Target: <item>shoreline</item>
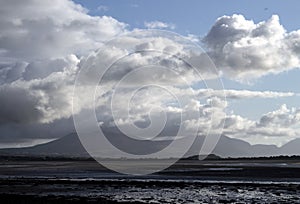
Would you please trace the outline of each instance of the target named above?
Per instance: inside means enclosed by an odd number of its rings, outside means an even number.
[[[30,203],[35,204],[44,203],[48,204],[57,203],[65,204],[74,203],[147,203],[186,203],[213,202],[222,203],[253,202],[268,203],[272,202],[295,203],[300,203],[299,192],[300,194],[300,184],[248,183],[225,183],[219,182],[209,183],[197,182],[191,183],[187,182],[161,181],[153,181],[146,180],[142,181],[122,180],[96,180],[42,179],[22,179],[0,179],[0,195],[1,203]]]
[[[300,161],[275,161],[254,160],[247,162],[243,160],[235,160],[231,162],[225,161],[181,161],[161,172],[149,175],[141,176],[122,175],[108,170],[94,161],[0,161],[0,197],[1,203],[55,204],[86,203],[197,203],[287,203],[300,203]],[[160,165],[155,161],[152,165]]]

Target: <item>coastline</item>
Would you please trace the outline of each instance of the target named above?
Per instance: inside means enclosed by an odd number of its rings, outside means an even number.
[[[273,202],[288,203],[300,203],[300,160],[284,161],[278,160],[274,161],[256,160],[236,160],[204,161],[183,160],[164,170],[154,174],[141,176],[123,175],[108,170],[94,161],[76,161],[72,160],[58,161],[2,161],[0,165],[0,195],[1,203],[28,203],[32,204],[49,203],[109,203],[184,203],[269,203]]]

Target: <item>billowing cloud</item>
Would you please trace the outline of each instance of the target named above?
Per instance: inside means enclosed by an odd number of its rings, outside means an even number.
[[[292,109],[288,109],[285,103],[284,105],[282,105],[280,109],[272,112],[270,112],[264,115],[263,116],[260,120],[258,124],[258,126],[262,126],[262,127],[270,125],[276,125],[287,126],[287,127],[291,125],[297,124],[300,118],[300,110]]]
[[[0,57],[9,60],[13,58],[28,60],[47,58],[63,57],[70,54],[85,54],[89,51],[96,49],[104,42],[123,32],[126,26],[124,23],[120,22],[113,18],[105,16],[101,17],[97,16],[91,16],[87,14],[87,10],[74,2],[67,0],[42,1],[32,0],[27,0],[19,2],[0,0],[0,19],[0,42],[1,48],[0,53]]]
[[[71,57],[53,60],[41,61],[28,64],[20,79],[8,84],[4,84],[0,86],[0,121],[3,122],[29,123],[34,122],[51,122],[56,119],[67,118],[71,116],[72,112],[72,93],[74,80],[76,75],[78,59],[74,56],[69,56]]]
[[[253,138],[258,139],[255,143],[259,142],[260,137],[263,141],[263,139],[270,138],[278,138],[273,141],[273,143],[280,144],[280,140],[287,141],[299,137],[300,127],[299,125],[300,121],[300,109],[292,108],[289,109],[284,103],[279,109],[263,114],[259,120],[255,121],[233,114],[229,115],[225,118],[224,128],[223,133],[230,136],[248,140],[253,142]]]
[[[99,80],[96,73],[89,73],[79,88],[81,92],[79,104],[75,104],[72,111],[72,100],[74,84],[78,72],[83,68],[95,66],[101,69],[108,59],[117,59],[121,55],[126,57],[116,63],[106,72],[102,82],[103,87],[97,90],[96,105],[97,120],[103,129],[113,129],[117,126],[128,127],[133,123],[139,127],[147,127],[151,122],[166,116],[168,121],[160,139],[173,137],[181,123],[187,135],[199,126],[199,134],[205,134],[209,128],[220,129],[225,124],[224,133],[234,137],[239,134],[246,138],[251,134],[269,136],[273,134],[280,136],[285,132],[291,137],[295,136],[298,129],[294,127],[299,120],[299,110],[283,107],[279,110],[263,115],[259,121],[253,121],[243,117],[231,114],[224,117],[228,103],[223,99],[224,94],[230,99],[266,98],[292,97],[295,93],[287,92],[236,90],[216,90],[199,87],[194,89],[190,87],[202,80],[214,78],[210,65],[203,52],[196,52],[180,42],[161,37],[151,37],[145,38],[127,37],[119,38],[115,45],[104,46],[103,43],[119,35],[127,32],[125,24],[111,17],[105,16],[90,16],[85,8],[69,0],[39,1],[35,0],[15,1],[0,1],[0,129],[2,142],[14,142],[19,141],[27,144],[29,139],[60,137],[74,130],[72,119],[72,113],[76,114],[85,109],[93,108],[93,104],[86,100],[86,96],[94,93],[90,84]],[[247,76],[259,77],[269,73],[276,73],[299,66],[299,30],[289,33],[284,30],[276,16],[267,21],[256,24],[238,15],[220,17],[202,42],[207,46],[210,55],[216,63],[218,69],[231,79],[243,79]],[[119,113],[118,118],[113,118],[110,112],[110,101],[115,83],[121,80],[123,76],[127,76],[119,88],[119,93],[115,111]],[[156,87],[139,89],[133,96],[130,105],[123,99],[131,97],[132,91],[139,85],[146,82],[163,85],[168,89],[163,90]],[[174,29],[175,25],[157,21],[144,23],[147,28],[165,28]],[[203,78],[199,78],[183,59],[188,60],[200,71]],[[178,74],[171,74],[169,70],[155,72],[156,67],[173,68]],[[154,65],[142,73],[133,70],[137,67],[144,67],[150,64]],[[172,93],[180,98],[182,103],[180,107]],[[103,51],[100,56],[96,50],[100,46]],[[198,40],[195,36],[187,36],[194,41]],[[134,48],[130,50],[125,48],[129,45]],[[182,116],[186,119],[180,122]],[[128,104],[130,109],[128,118]],[[212,122],[211,117],[215,118]]]
[[[232,79],[244,80],[249,80],[263,76],[272,73],[277,73],[300,67],[300,30],[289,32],[286,31],[279,21],[279,16],[273,15],[269,20],[255,23],[251,20],[246,20],[244,16],[235,14],[231,16],[223,16],[218,19],[204,38],[202,43],[207,47],[209,54],[213,59],[220,71],[226,76]]]
[[[78,4],[68,0],[56,1],[45,1],[27,0],[18,2],[12,1],[0,1],[0,60],[1,58],[0,67],[0,121],[5,124],[10,123],[48,123],[65,118],[70,118],[72,111],[72,93],[74,82],[78,69],[79,57],[87,55],[92,51],[98,48],[106,41],[124,32],[127,25],[111,17],[103,16],[91,16],[87,14],[87,10]]]
[[[25,1],[0,1],[0,107],[0,121],[1,143],[30,145],[48,138],[57,138],[74,131],[74,126],[72,120],[72,95],[74,82],[78,69],[79,58],[87,55],[92,51],[98,48],[106,41],[124,32],[127,25],[111,17],[103,16],[91,16],[87,14],[87,10],[79,5],[69,0],[55,1],[43,1],[27,0]]]

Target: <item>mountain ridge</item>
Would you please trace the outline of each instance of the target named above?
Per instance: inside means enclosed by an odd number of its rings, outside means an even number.
[[[280,147],[278,147],[275,145],[268,145],[260,144],[252,145],[246,141],[234,138],[231,138],[225,135],[222,135],[215,148],[211,153],[220,156],[224,158],[229,157],[250,157],[273,156],[285,155],[287,156],[296,155],[300,155],[300,139],[295,139],[291,141]],[[72,156],[89,157],[89,155],[82,145],[76,133],[72,133],[53,141],[31,147],[17,148],[0,149],[0,154],[39,155],[68,156]],[[204,141],[204,137],[197,137],[197,139],[185,156],[187,157],[199,154],[199,147],[201,147]]]

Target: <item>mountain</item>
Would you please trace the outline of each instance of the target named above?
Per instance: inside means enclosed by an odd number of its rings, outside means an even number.
[[[34,146],[33,147],[17,148],[2,149],[1,148],[0,153],[13,154],[24,155],[22,154],[29,155],[54,155],[75,156],[88,156],[88,154],[82,145],[76,133],[72,133],[70,134],[65,136],[59,139],[46,143]]]
[[[256,145],[252,145],[245,141],[228,137],[229,136],[222,135],[215,148],[211,154],[222,156],[220,157],[254,157],[267,156],[290,155],[300,155],[300,139],[296,139],[287,143],[280,148],[274,145],[264,145],[260,144]],[[88,154],[82,145],[76,133],[72,133],[57,140],[44,144],[37,145],[33,147],[20,148],[2,149],[0,150],[0,154],[29,155],[46,155],[75,156],[79,156],[83,157],[88,156]],[[187,157],[199,154],[199,147],[201,147],[204,141],[204,137],[198,137],[193,145],[185,156]]]
[[[292,155],[299,155],[300,153],[300,138],[296,138],[298,139],[295,139],[287,143],[280,148],[281,154]]]
[[[255,153],[255,156],[279,156],[280,154],[280,148],[279,148],[275,145],[269,145],[255,144],[257,145],[252,145],[252,152]],[[300,155],[300,152],[299,153]]]
[[[257,145],[252,145],[249,143],[243,140],[239,139],[231,138],[225,135],[222,135],[219,140],[215,148],[212,153],[213,154],[218,155],[222,157],[252,157],[271,156],[275,156],[280,155],[280,150],[277,146],[273,145],[265,145],[261,144]],[[199,153],[199,147],[201,147],[203,143],[204,138],[202,137],[198,137],[192,148],[188,152],[187,156],[194,155],[198,153]],[[300,155],[300,150],[299,153]]]
[[[236,157],[251,156],[254,154],[252,150],[251,146],[249,143],[242,140],[238,139],[231,138],[223,135],[224,136],[221,136],[213,152],[213,153],[217,155],[221,155],[223,157]]]

